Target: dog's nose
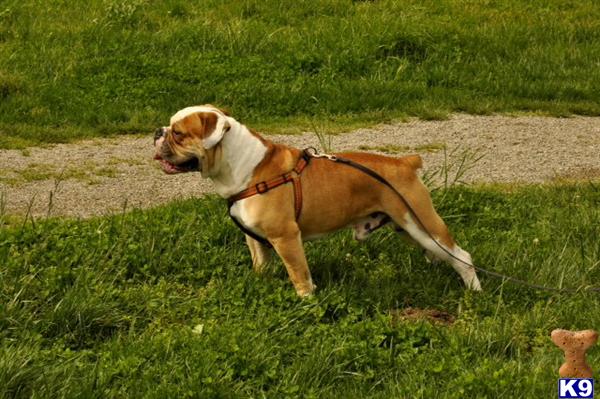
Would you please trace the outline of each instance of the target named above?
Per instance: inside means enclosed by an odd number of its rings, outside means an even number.
[[[163,136],[164,136],[165,131],[164,127],[160,127],[155,130],[154,137],[154,142],[155,142]]]

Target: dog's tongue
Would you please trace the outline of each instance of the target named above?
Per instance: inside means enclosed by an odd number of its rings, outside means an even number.
[[[181,171],[182,170],[175,165],[170,162],[160,158],[160,162],[163,169],[165,173],[170,174],[180,173]]]
[[[156,160],[160,161],[161,166],[164,172],[168,174],[172,174],[179,173],[181,172],[180,168],[168,161],[162,158],[159,154],[155,154],[153,159]]]

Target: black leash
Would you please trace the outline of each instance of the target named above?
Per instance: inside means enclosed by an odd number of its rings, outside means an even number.
[[[360,171],[375,179],[389,188],[401,199],[409,211],[421,226],[431,240],[442,250],[451,257],[456,260],[477,271],[502,280],[508,281],[535,289],[563,293],[571,293],[585,291],[600,292],[600,287],[583,287],[578,289],[574,288],[560,288],[531,283],[524,280],[485,269],[466,262],[456,256],[448,250],[437,240],[433,236],[425,227],[424,223],[420,219],[414,209],[402,194],[390,183],[383,177],[371,169],[363,165],[348,159],[326,154],[318,154],[316,149],[312,148],[313,152],[312,156],[316,158],[322,158],[327,159],[333,162],[344,164]]]

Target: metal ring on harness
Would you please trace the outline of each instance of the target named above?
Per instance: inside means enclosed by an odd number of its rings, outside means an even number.
[[[304,151],[306,154],[313,158],[324,158],[332,161],[336,161],[338,160],[337,156],[329,154],[323,153],[319,153],[317,149],[313,147],[307,147]]]
[[[264,181],[260,182],[255,185],[256,190],[259,194],[263,194],[270,190],[269,189],[268,184]]]

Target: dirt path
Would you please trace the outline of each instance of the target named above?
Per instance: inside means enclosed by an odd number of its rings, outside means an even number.
[[[468,165],[481,156],[480,160],[471,165],[462,177],[465,182],[534,183],[565,179],[600,180],[600,118],[577,117],[565,119],[538,117],[474,116],[456,115],[446,121],[421,121],[379,126],[330,137],[333,151],[350,150],[376,151],[396,155],[418,152],[424,157],[426,176],[449,167],[451,179],[455,175],[461,161],[465,160]],[[86,217],[105,214],[133,207],[150,207],[174,199],[200,195],[213,191],[210,182],[203,180],[197,173],[168,176],[162,173],[152,158],[151,133],[146,137],[123,137],[52,146],[47,148],[31,148],[24,151],[14,150],[0,150],[0,190],[4,212],[11,214],[24,214],[29,210],[35,216],[62,215]],[[308,133],[296,136],[269,136],[272,140],[300,147],[313,146],[321,148],[317,135]]]

